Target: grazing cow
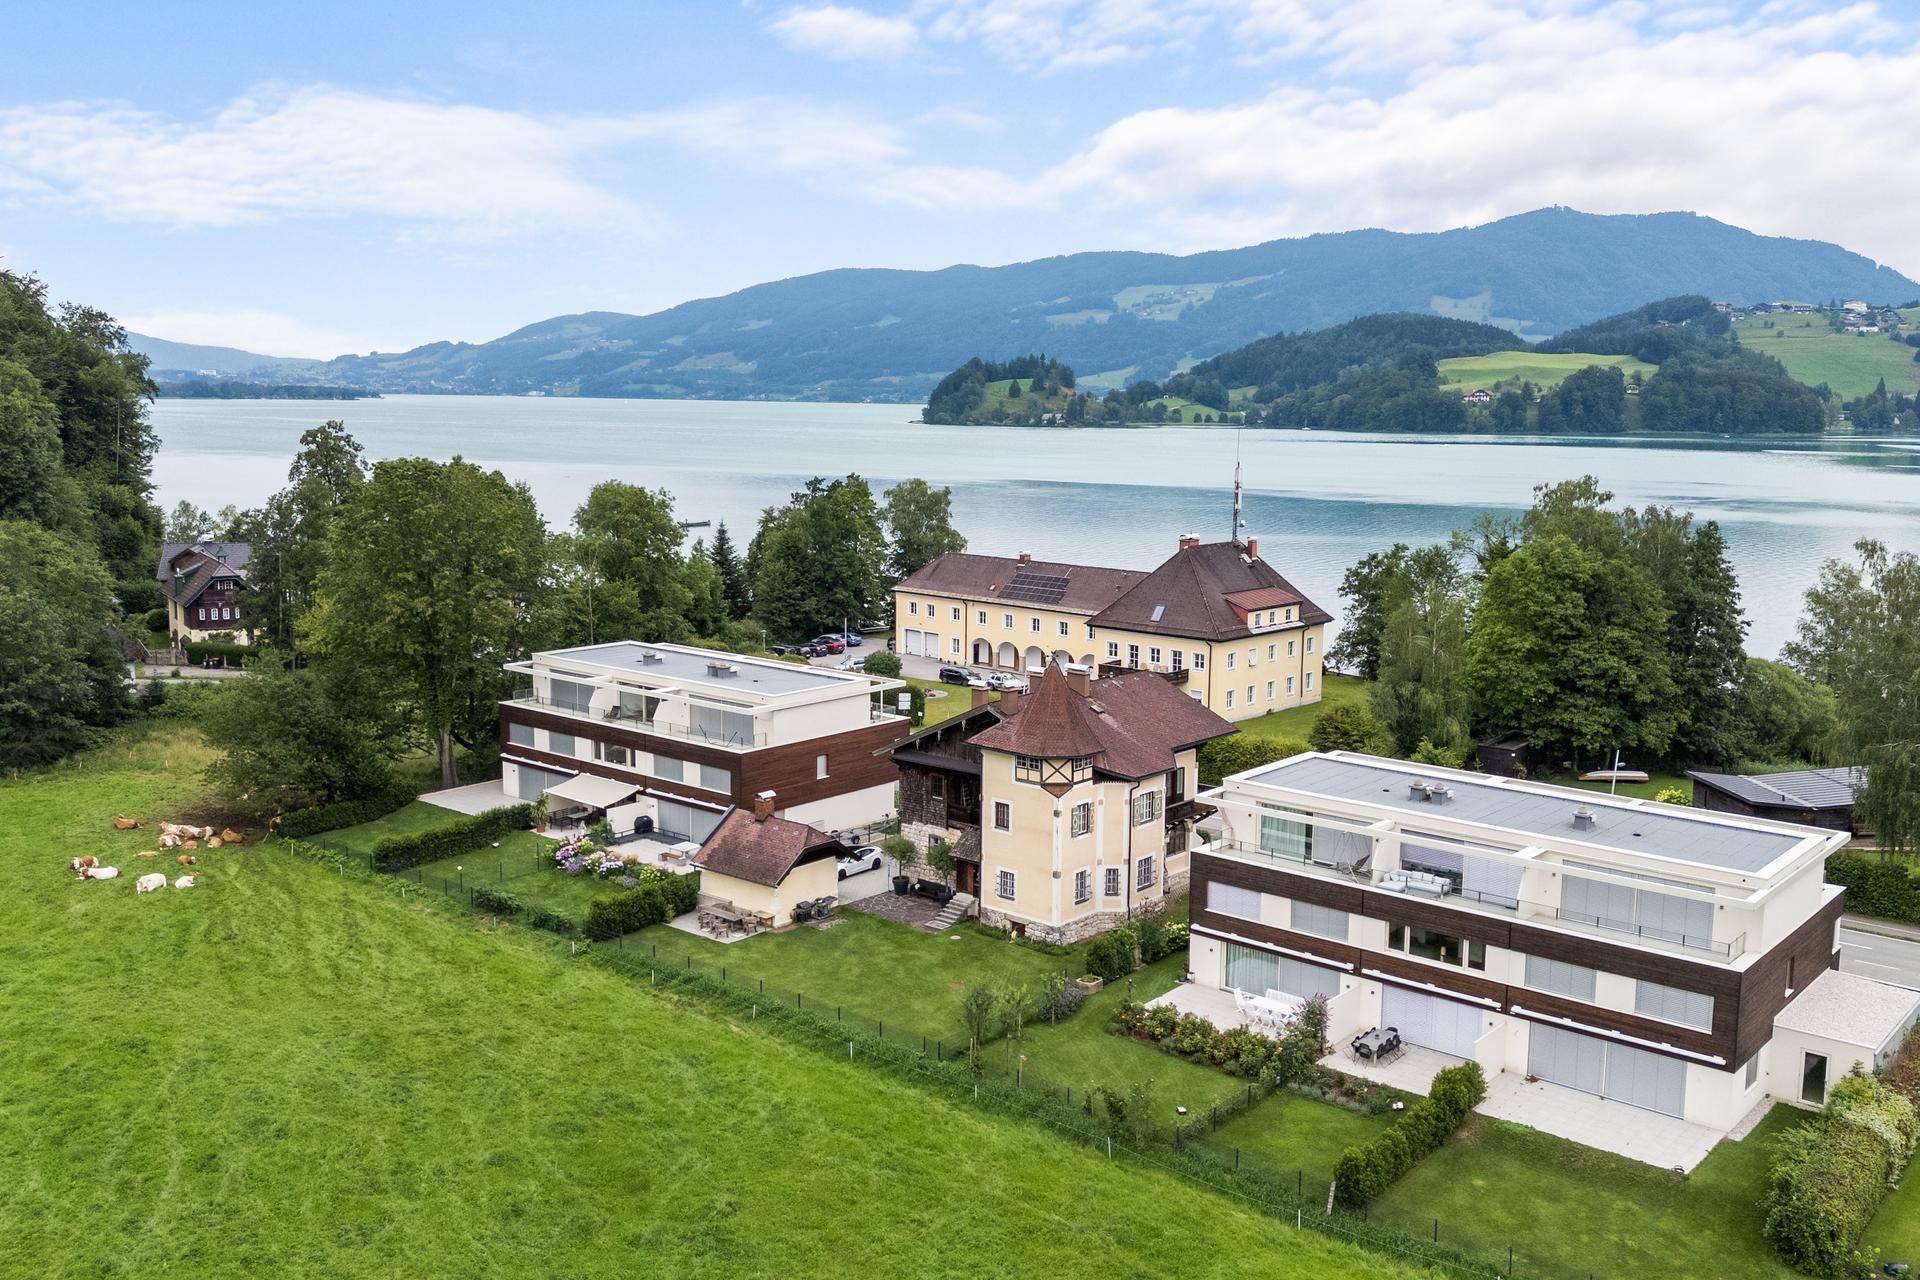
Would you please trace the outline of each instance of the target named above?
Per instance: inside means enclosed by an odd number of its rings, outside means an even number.
[[[96,866],[88,869],[82,873],[83,878],[102,880],[116,878],[119,873],[117,868]]]
[[[177,890],[183,890],[193,887],[196,881],[195,875],[191,874],[186,874],[178,877],[173,883],[173,887]]]
[[[136,882],[136,892],[143,894],[165,888],[168,882],[166,876],[162,873],[152,873],[140,876]]]

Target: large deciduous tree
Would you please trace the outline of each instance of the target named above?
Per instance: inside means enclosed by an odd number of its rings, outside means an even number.
[[[625,638],[676,642],[690,635],[687,613],[691,602],[684,559],[679,549],[684,533],[674,515],[671,495],[664,489],[651,490],[619,481],[607,481],[595,486],[574,517],[574,532],[563,545],[567,553],[563,592],[564,638],[588,643]]]
[[[357,497],[340,510],[328,533],[317,601],[303,624],[314,648],[330,661],[353,663],[408,698],[438,750],[442,785],[455,785],[454,743],[475,749],[493,737],[498,701],[509,684],[500,664],[523,655],[545,566],[546,533],[530,493],[523,487],[456,457],[448,463],[404,458],[377,463]]]
[[[910,575],[941,555],[964,550],[967,540],[953,527],[951,507],[952,491],[947,487],[935,487],[918,478],[909,478],[887,489],[884,495],[883,518],[893,541],[887,569],[896,580]]]
[[[299,621],[312,606],[327,553],[327,537],[338,514],[365,484],[366,472],[359,445],[339,420],[330,420],[301,434],[300,447],[289,470],[287,487],[272,496],[260,510],[248,512],[238,520],[235,536],[252,544],[244,611],[261,637],[277,646],[291,648],[296,644]]]
[[[887,544],[880,513],[868,483],[856,474],[831,481],[814,478],[785,505],[764,511],[747,559],[756,616],[776,638],[792,639],[861,624],[884,615],[888,582],[885,575]]]
[[[1379,675],[1369,694],[1374,716],[1401,754],[1411,754],[1423,741],[1445,750],[1462,752],[1471,745],[1472,703],[1465,675],[1468,607],[1464,581],[1456,575],[1452,581],[1431,577],[1421,582],[1405,576],[1394,582],[1382,637]]]
[[[1785,648],[1788,661],[1805,676],[1833,689],[1840,719],[1836,737],[1845,762],[1866,768],[1865,784],[1856,797],[1856,813],[1875,833],[1881,848],[1902,852],[1920,850],[1920,556],[1893,552],[1871,539],[1857,542],[1858,563],[1828,560],[1816,585],[1810,589],[1796,639]]]
[[[260,672],[247,680],[231,682],[201,711],[200,722],[208,743],[222,753],[207,773],[240,810],[257,816],[370,795],[391,783],[389,762],[407,736],[405,720],[353,663],[339,662],[322,667]]]
[[[89,547],[23,521],[0,521],[0,768],[15,768],[54,760],[84,744],[88,728],[109,724],[124,711],[123,668],[109,629],[115,612],[110,575]]]

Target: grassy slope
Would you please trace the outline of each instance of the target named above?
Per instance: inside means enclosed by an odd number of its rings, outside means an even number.
[[[684,1275],[1244,1275],[1252,1258],[1272,1274],[1378,1278],[1403,1273],[1391,1263],[1299,1233],[1175,1181],[1105,1161],[1027,1126],[952,1107],[895,1081],[670,1004],[521,933],[499,934],[262,848],[213,852],[198,889],[136,897],[129,882],[75,883],[63,861],[82,849],[128,858],[142,834],[105,830],[113,811],[160,817],[192,800],[192,747],[151,741],[58,773],[0,784],[0,849],[14,897],[0,920],[0,1015],[9,1031],[0,1140],[10,1173],[0,1186],[0,1227],[11,1275],[363,1276]]]
[[[1492,1253],[1515,1245],[1521,1272],[1555,1275],[1601,1275],[1622,1280],[1736,1280],[1749,1277],[1784,1278],[1796,1274],[1773,1255],[1763,1236],[1759,1201],[1765,1186],[1769,1139],[1805,1116],[1781,1105],[1745,1141],[1721,1143],[1689,1177],[1566,1142],[1517,1125],[1480,1117],[1393,1187],[1383,1201],[1404,1218],[1424,1223],[1440,1219],[1442,1240]]]
[[[1638,370],[1646,378],[1655,373],[1656,367],[1628,356],[1575,353],[1550,353],[1517,350],[1491,353],[1483,356],[1449,358],[1438,362],[1441,385],[1465,391],[1482,387],[1491,388],[1500,383],[1532,382],[1544,390],[1558,386],[1566,377],[1580,369],[1596,365],[1619,366],[1628,377]]]
[[[1051,956],[970,930],[956,931],[957,941],[935,938],[917,929],[853,911],[844,911],[839,923],[823,930],[804,927],[725,944],[659,925],[628,938],[627,945],[656,947],[662,964],[682,964],[690,955],[694,965],[711,973],[724,966],[731,981],[764,981],[769,987],[802,994],[810,1002],[841,1006],[873,1019],[899,1020],[902,1029],[965,1046],[960,1000],[971,984],[1036,983],[1047,971],[1080,971],[1085,965],[1077,958]]]
[[[1774,315],[1743,320],[1736,327],[1743,345],[1778,359],[1793,377],[1811,386],[1826,382],[1840,398],[1854,398],[1871,392],[1879,379],[1885,377],[1890,391],[1914,392],[1920,385],[1920,364],[1913,363],[1914,349],[1889,339],[1886,334],[1852,335],[1832,332],[1823,316]],[[1774,321],[1774,328],[1764,327],[1766,319]]]

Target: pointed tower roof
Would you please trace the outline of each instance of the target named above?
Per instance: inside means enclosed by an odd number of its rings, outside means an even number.
[[[1104,745],[1096,714],[1085,696],[1076,692],[1059,666],[1050,662],[1006,718],[970,739],[975,745],[1008,753],[1049,758],[1092,756],[1100,753]]]

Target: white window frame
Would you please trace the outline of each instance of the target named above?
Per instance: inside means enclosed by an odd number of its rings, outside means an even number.
[[[1069,636],[1070,632],[1069,624],[1065,619],[1057,621],[1057,634],[1062,637]]]
[[[1135,867],[1136,874],[1135,883],[1136,892],[1150,889],[1155,882],[1156,873],[1154,856],[1150,853],[1137,860]]]
[[[1122,896],[1124,889],[1122,881],[1122,868],[1115,866],[1104,867],[1103,886],[1104,896],[1111,898]]]
[[[1235,709],[1235,691],[1230,688],[1225,691],[1224,700],[1224,705],[1226,709]]]
[[[1132,826],[1146,826],[1158,819],[1161,813],[1160,800],[1161,793],[1157,790],[1138,793],[1132,800]]]
[[[1090,801],[1083,801],[1073,806],[1070,812],[1070,837],[1079,838],[1090,834],[1092,827],[1092,805]]]
[[[816,780],[822,780],[829,778],[829,763],[827,754],[816,754]]]
[[[1206,669],[1206,655],[1205,651],[1197,650],[1192,655],[1191,668],[1196,671],[1201,671]]]
[[[1017,897],[1017,875],[1012,869],[1000,868],[996,870],[995,893],[997,898],[1004,901],[1014,901]]]

